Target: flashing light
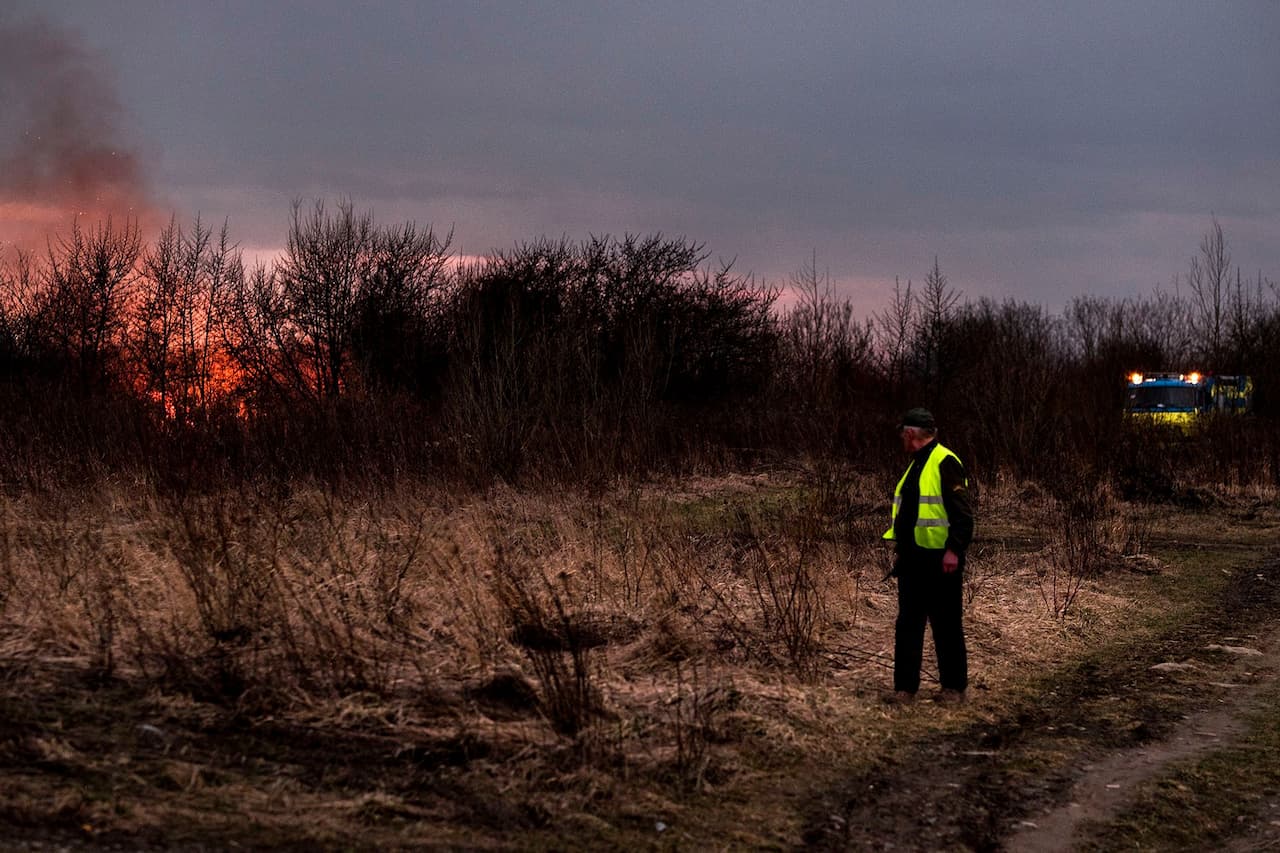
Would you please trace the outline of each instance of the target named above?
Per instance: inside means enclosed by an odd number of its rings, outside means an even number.
[[[1131,384],[1138,385],[1143,382],[1143,374],[1139,372],[1135,372],[1129,375],[1129,380]]]
[[[1189,382],[1194,383],[1199,383],[1202,377],[1199,372],[1191,372],[1186,378]]]

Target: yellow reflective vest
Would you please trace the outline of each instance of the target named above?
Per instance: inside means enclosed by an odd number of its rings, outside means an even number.
[[[959,461],[959,457],[938,443],[930,453],[920,472],[920,494],[917,520],[914,532],[915,544],[921,548],[936,549],[945,549],[948,534],[949,523],[943,501],[941,472],[940,467],[942,460],[949,456]],[[895,540],[894,526],[901,502],[901,489],[915,463],[914,458],[897,484],[893,501],[891,523],[883,538],[887,540]]]

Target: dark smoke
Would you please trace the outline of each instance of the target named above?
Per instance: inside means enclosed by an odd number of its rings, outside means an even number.
[[[109,217],[138,219],[146,216],[150,204],[139,157],[122,125],[123,112],[104,62],[94,57],[74,33],[40,20],[15,23],[0,20],[0,243],[41,243],[53,231],[66,230],[77,216],[91,223]]]

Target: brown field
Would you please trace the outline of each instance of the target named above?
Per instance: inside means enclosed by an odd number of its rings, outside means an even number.
[[[49,845],[218,849],[292,847],[789,847],[813,841],[823,798],[922,742],[984,726],[998,728],[1053,675],[1090,655],[1159,637],[1210,605],[1229,579],[1256,561],[1280,530],[1277,496],[1261,490],[1219,493],[1195,511],[1126,503],[1104,493],[1084,537],[1061,533],[1080,519],[1031,486],[1004,482],[985,489],[967,577],[967,623],[974,687],[969,705],[888,710],[878,699],[889,683],[895,598],[881,542],[887,485],[877,479],[825,467],[656,483],[587,495],[502,491],[463,501],[424,487],[353,497],[318,488],[254,489],[178,499],[123,481],[86,493],[10,493],[0,504],[0,832],[30,850]]]

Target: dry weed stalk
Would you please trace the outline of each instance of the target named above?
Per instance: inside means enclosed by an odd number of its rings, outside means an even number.
[[[9,603],[14,596],[18,586],[19,574],[16,562],[17,556],[17,545],[15,541],[15,525],[12,517],[9,500],[0,499],[0,618],[4,618],[7,614]]]
[[[493,566],[493,593],[511,628],[511,638],[527,655],[540,684],[542,710],[554,730],[563,735],[576,738],[603,709],[603,702],[591,670],[591,649],[601,643],[600,639],[574,618],[576,599],[568,575],[561,573],[559,586],[553,584],[541,569],[526,572],[514,564],[499,549]]]
[[[1076,602],[1086,582],[1100,575],[1105,564],[1106,549],[1105,520],[1111,499],[1105,489],[1081,484],[1080,488],[1058,501],[1056,509],[1056,536],[1048,551],[1048,567],[1038,574],[1040,593],[1048,611],[1056,618],[1063,618]]]
[[[972,606],[986,588],[995,580],[998,568],[1006,554],[1004,547],[981,546],[971,549],[967,555],[964,570],[964,597],[966,606]]]
[[[752,535],[741,558],[748,568],[765,637],[770,641],[781,644],[787,658],[797,675],[804,679],[811,679],[817,676],[822,650],[821,631],[825,615],[824,603],[815,573],[817,550],[812,542],[807,540],[797,543],[793,553],[780,548],[771,553],[757,536]]]
[[[164,537],[173,569],[195,612],[175,612],[168,630],[154,634],[148,653],[158,662],[166,679],[189,683],[194,690],[211,698],[236,700],[255,682],[280,684],[280,674],[267,675],[276,667],[270,659],[298,648],[296,638],[291,637],[279,574],[287,522],[283,496],[261,492],[237,494],[221,493],[172,500],[166,507]]]
[[[1113,537],[1118,543],[1119,553],[1125,557],[1147,556],[1155,521],[1155,515],[1138,507],[1129,507],[1119,520],[1117,530],[1113,532]]]
[[[212,700],[240,702],[252,690],[261,702],[269,695],[374,693],[388,696],[404,672],[423,671],[417,658],[424,651],[407,591],[414,577],[425,575],[434,558],[430,530],[422,515],[383,505],[340,501],[336,496],[265,488],[172,498],[158,504],[153,522],[155,541],[149,543],[160,585],[168,592],[163,608],[138,621],[135,654],[142,669]]]
[[[698,666],[690,663],[687,682],[684,668],[680,662],[675,662],[676,694],[669,701],[672,717],[672,730],[675,741],[675,768],[681,786],[688,790],[701,790],[711,761],[711,745],[716,733],[716,718],[721,711],[736,705],[738,697],[732,686],[703,688]]]
[[[608,505],[599,497],[590,504],[590,516],[586,523],[590,557],[587,565],[595,574],[597,599],[619,599],[622,607],[630,611],[641,607],[645,598],[645,587],[653,583],[656,570],[655,559],[661,547],[655,538],[660,528],[659,521],[648,508],[642,506],[638,490],[630,489],[617,507]]]
[[[674,571],[664,578],[667,599],[672,605],[689,610],[717,639],[715,644],[726,650],[738,649],[750,657],[772,665],[787,664],[803,680],[817,676],[823,652],[822,636],[827,620],[824,588],[832,579],[823,577],[823,553],[806,523],[794,542],[779,536],[766,536],[748,514],[740,511],[734,518],[729,551],[722,556],[696,542],[678,556]],[[710,600],[702,605],[688,599],[692,590]],[[753,610],[754,619],[746,617]]]
[[[8,625],[36,654],[51,652],[56,655],[80,657],[93,677],[110,678],[116,674],[122,635],[137,617],[128,574],[130,546],[115,514],[95,500],[65,492],[25,496],[14,513],[6,499],[3,520],[5,530],[0,537],[0,582],[0,604]]]
[[[418,647],[415,636],[409,629],[410,606],[404,597],[404,582],[426,565],[428,531],[424,517],[389,507],[361,503],[350,507],[327,492],[309,496],[302,506],[304,519],[291,550],[291,571],[284,573],[284,586],[307,646],[329,663],[326,669],[307,674],[313,678],[319,675],[337,691],[368,690],[385,696]]]

